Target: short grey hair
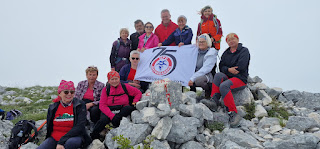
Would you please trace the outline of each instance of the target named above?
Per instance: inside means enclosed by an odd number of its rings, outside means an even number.
[[[204,38],[206,40],[207,44],[207,45],[210,49],[212,45],[211,39],[209,35],[205,33],[206,34],[203,34],[199,36],[198,35],[198,40],[199,42],[200,38]]]
[[[167,9],[163,9],[161,12],[161,14],[167,12],[170,14],[170,11]]]
[[[144,25],[143,21],[139,19],[138,18],[135,22],[134,20],[134,28],[135,26],[136,25],[140,23],[142,23],[142,25]]]
[[[129,35],[129,32],[127,28],[121,28],[120,31],[120,36],[123,31],[124,31],[128,33]]]
[[[177,20],[178,23],[180,18],[186,19],[185,20],[187,23],[187,18],[183,15],[180,15]]]
[[[138,54],[140,58],[140,52],[136,50],[134,50],[130,52],[130,58],[131,58],[133,54]]]

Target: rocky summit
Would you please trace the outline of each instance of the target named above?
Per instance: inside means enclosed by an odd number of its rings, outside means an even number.
[[[136,148],[150,147],[156,149],[252,149],[250,148],[260,149],[264,148],[269,149],[320,149],[320,93],[301,92],[296,90],[284,91],[280,88],[270,88],[264,84],[262,79],[257,76],[253,78],[248,77],[248,84],[246,88],[233,93],[238,112],[243,117],[238,128],[230,128],[229,123],[229,118],[225,107],[221,107],[214,113],[207,107],[195,99],[201,94],[189,91],[183,93],[180,84],[166,79],[153,82],[147,92],[143,94],[142,98],[136,105],[137,110],[133,111],[131,115],[126,118],[123,118],[119,127],[107,130],[104,141],[96,140],[87,148],[92,149],[101,149],[108,148],[110,149],[121,148],[121,143],[113,139],[119,135],[129,140],[129,146]],[[36,104],[32,97],[25,97],[18,94],[3,87],[0,87],[0,99],[1,105],[9,105],[18,104],[15,102],[22,102],[26,104]],[[6,143],[10,135],[10,129],[14,126],[11,121],[4,120],[0,122],[0,148],[6,148]],[[36,148],[37,145],[29,143],[22,148]],[[3,97],[12,99],[14,100],[3,104]],[[42,137],[46,134],[42,132],[38,137]],[[44,121],[37,121],[38,125]],[[50,96],[50,90],[46,92]]]

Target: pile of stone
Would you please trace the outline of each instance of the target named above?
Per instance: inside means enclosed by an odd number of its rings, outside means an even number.
[[[153,136],[155,140],[150,144],[154,149],[159,148],[185,149],[204,148],[214,149],[241,148],[266,148],[270,149],[283,148],[320,148],[319,139],[320,141],[320,112],[318,111],[320,102],[320,94],[316,94],[296,91],[291,91],[283,92],[281,88],[270,88],[265,85],[259,77],[248,78],[248,87],[242,90],[233,93],[238,111],[241,116],[247,115],[244,105],[253,102],[256,110],[254,114],[256,118],[250,120],[242,119],[239,128],[229,128],[229,118],[224,109],[221,109],[217,112],[212,112],[203,104],[196,101],[196,93],[192,92],[181,93],[181,84],[165,80],[156,81],[151,84],[150,90],[143,94],[143,98],[136,104],[137,110],[133,111],[131,116],[123,119],[119,127],[111,130],[106,134],[104,145],[111,149],[116,148],[120,145],[111,138],[122,135],[131,140],[131,145],[135,148],[142,146],[142,142],[148,137]],[[268,116],[268,110],[272,110],[271,104],[276,101],[280,103],[279,107],[284,107],[291,115],[288,120],[271,117]],[[205,127],[206,122],[215,122],[224,123],[225,129],[221,132],[217,130],[213,131]],[[100,148],[104,148],[101,144]]]

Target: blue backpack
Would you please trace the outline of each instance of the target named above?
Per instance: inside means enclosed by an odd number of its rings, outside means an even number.
[[[14,109],[9,111],[6,113],[6,120],[12,120],[21,115],[22,115],[22,112],[18,110]]]

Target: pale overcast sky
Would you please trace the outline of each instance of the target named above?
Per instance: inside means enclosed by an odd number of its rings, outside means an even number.
[[[160,24],[160,11],[166,8],[171,11],[172,20],[174,23],[179,15],[185,15],[188,19],[187,25],[191,27],[195,35],[200,18],[197,13],[202,7],[209,5],[213,7],[213,12],[217,15],[221,22],[223,30],[223,35],[220,54],[228,47],[224,37],[231,32],[238,33],[241,43],[249,49],[251,56],[249,72],[251,77],[260,76],[268,87],[278,87],[288,90],[296,89],[301,91],[320,92],[319,59],[320,52],[317,46],[320,38],[320,0],[314,0],[233,0],[221,1],[215,0],[186,0],[182,1],[164,0],[153,1],[149,0],[132,1],[126,0],[121,1],[95,0],[90,1],[84,0],[57,0],[53,1],[43,0],[0,0],[0,86],[6,86],[23,87],[36,85],[49,86],[57,86],[61,79],[71,80],[76,83],[85,79],[85,69],[90,65],[96,65],[100,69],[98,80],[106,83],[107,73],[110,69],[109,57],[112,43],[119,37],[119,30],[124,27],[129,29],[130,33],[136,32],[132,23],[137,19],[141,19],[145,22],[150,21],[156,26]]]

